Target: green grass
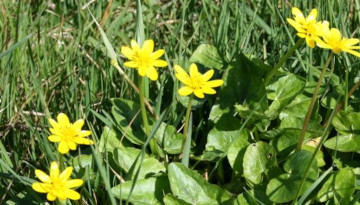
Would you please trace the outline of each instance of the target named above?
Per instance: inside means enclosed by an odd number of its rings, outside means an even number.
[[[0,1],[0,188],[0,204],[15,204],[44,203],[45,196],[32,190],[30,184],[35,181],[34,169],[48,170],[51,161],[58,160],[56,145],[47,139],[49,126],[48,118],[55,118],[59,112],[66,113],[72,121],[82,118],[86,120],[86,128],[93,132],[92,138],[97,142],[91,148],[83,146],[65,157],[76,161],[81,154],[92,156],[87,165],[75,170],[73,177],[86,179],[84,185],[77,190],[84,196],[78,204],[105,204],[126,203],[127,198],[115,199],[113,194],[109,189],[133,177],[113,160],[113,155],[100,150],[100,140],[107,136],[103,132],[105,126],[110,127],[117,131],[118,139],[122,136],[119,123],[112,113],[112,98],[122,98],[139,102],[138,95],[116,68],[111,65],[109,56],[100,32],[91,16],[90,11],[104,31],[116,53],[119,64],[133,82],[137,82],[137,72],[122,66],[125,59],[120,53],[120,46],[130,44],[130,40],[138,37],[155,40],[155,49],[163,48],[166,52],[164,59],[168,61],[169,67],[157,69],[160,74],[158,82],[148,82],[145,92],[158,117],[168,108],[169,112],[161,119],[178,129],[183,125],[187,100],[177,96],[178,85],[174,75],[173,65],[178,64],[187,69],[191,56],[198,46],[204,43],[214,45],[225,62],[231,62],[241,53],[251,56],[272,67],[294,45],[297,40],[294,30],[285,20],[291,16],[291,8],[288,1],[267,0],[233,1],[198,0],[183,0],[179,1],[151,0],[142,1],[142,20],[137,15],[136,1],[127,0],[115,1],[19,1]],[[192,112],[192,144],[189,167],[206,177],[210,183],[215,184],[235,196],[239,194],[254,196],[245,191],[258,188],[232,172],[225,155],[217,155],[215,160],[199,160],[204,152],[208,134],[217,122],[207,121],[213,105],[218,103],[217,96],[211,96]],[[320,1],[310,0],[306,1],[294,0],[290,5],[300,7],[307,15],[311,8],[317,8],[319,12],[318,19],[327,19],[332,27],[336,27],[347,37],[359,37],[360,3],[356,1]],[[306,82],[317,81],[319,69],[326,61],[328,52],[318,48],[313,49],[303,46],[282,66],[282,70],[293,73]],[[326,81],[324,89],[321,93],[322,97],[332,93],[343,95],[354,86],[359,77],[359,59],[349,54],[340,54],[330,68],[343,88],[333,92],[335,88],[330,86],[330,82]],[[328,165],[334,161],[344,167],[349,165],[338,161],[360,157],[356,152],[342,153],[328,150],[324,152]],[[358,91],[345,104],[345,109],[359,113],[359,96]],[[245,124],[242,129],[248,130],[254,138],[251,142],[270,140],[262,136],[263,132]],[[177,155],[167,154],[159,160],[166,167],[173,161],[181,162]],[[323,106],[318,109],[323,122],[331,116],[332,108]],[[142,144],[134,144],[125,139],[122,144],[126,147],[144,148]],[[269,129],[277,127],[281,119],[273,119]],[[228,72],[224,69],[216,70],[218,79]],[[247,117],[237,116],[241,123],[248,121]],[[246,105],[247,101],[244,95],[245,100],[235,103]],[[286,156],[277,162],[279,163],[286,161]],[[69,160],[66,165],[76,165]],[[359,196],[360,191],[356,190],[354,195]],[[353,167],[359,169],[357,162]],[[315,185],[322,183],[316,180]],[[186,146],[190,150],[190,142]],[[132,187],[135,195],[136,188]]]

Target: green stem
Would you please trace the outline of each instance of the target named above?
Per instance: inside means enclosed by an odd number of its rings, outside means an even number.
[[[144,96],[144,87],[142,81],[143,83],[143,77],[141,76],[139,76],[139,86],[138,84],[139,90],[139,95],[140,101],[141,111],[143,122],[143,124],[145,128],[145,132],[147,137],[148,137],[150,133],[150,129],[146,112]],[[151,139],[149,143],[152,154],[156,155],[156,156],[158,155],[155,139],[154,137],[153,139]]]
[[[314,92],[311,101],[309,108],[305,117],[305,118],[302,130],[301,131],[300,138],[299,138],[296,150],[298,151],[301,150],[304,139],[305,134],[310,120],[315,103],[317,99],[318,92],[321,85],[322,79],[324,75],[326,70],[330,63],[333,57],[334,53],[332,52],[331,52],[324,66],[320,75]]]
[[[289,50],[287,52],[279,61],[273,68],[270,72],[266,77],[264,82],[266,86],[271,79],[276,73],[278,70],[285,62],[295,51],[304,41],[304,39],[302,38],[300,38],[293,47]]]
[[[182,154],[184,150],[184,146],[186,141],[187,136],[189,119],[192,105],[193,95],[191,95],[188,102],[185,118],[185,123],[183,131],[183,136],[181,152]]]
[[[348,74],[349,72],[347,67],[344,69],[346,69],[345,82],[345,93],[344,97],[345,95],[344,104],[344,109],[345,113],[347,111],[348,103],[348,96],[347,98],[348,94]]]
[[[139,76],[139,83],[138,88],[139,86],[139,95],[140,101],[141,111],[143,122],[143,124],[145,128],[145,132],[147,136],[150,134],[150,130],[148,122],[148,120],[145,107],[144,95],[144,91],[142,83],[143,77]]]

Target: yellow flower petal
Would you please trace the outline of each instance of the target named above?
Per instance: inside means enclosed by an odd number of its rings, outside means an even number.
[[[317,16],[318,12],[317,9],[312,9],[310,13],[307,17],[306,20],[307,22],[312,21],[316,21]]]
[[[316,45],[316,43],[314,39],[312,38],[308,38],[310,37],[306,38],[306,42],[307,44],[310,48],[314,48]]]
[[[161,57],[165,52],[165,50],[161,49],[160,49],[156,51],[151,54],[151,58],[153,59],[157,59]]]
[[[213,88],[214,87],[218,87],[222,85],[223,84],[223,80],[211,80],[213,81],[208,81],[205,85],[208,87]]]
[[[155,68],[151,66],[146,70],[146,74],[148,78],[149,77],[152,81],[156,81],[158,78],[158,74]]]
[[[48,135],[48,140],[52,142],[59,142],[63,139],[59,136],[57,135],[50,135],[49,137]]]
[[[58,124],[62,127],[64,127],[70,124],[69,118],[68,118],[66,114],[62,113],[61,113],[59,114],[58,114],[57,118]]]
[[[69,152],[69,148],[66,142],[62,141],[59,143],[58,150],[61,154],[65,154]]]
[[[91,135],[91,131],[83,130],[82,131],[81,130],[79,134],[78,132],[78,137],[85,137]]]
[[[68,188],[73,188],[81,186],[83,184],[83,180],[81,179],[72,179],[74,180],[70,180],[66,181],[65,185],[67,189]]]
[[[216,91],[213,89],[209,87],[205,87],[207,86],[203,87],[202,88],[202,92],[204,92],[206,94],[216,94]]]
[[[66,197],[72,200],[79,200],[81,197],[81,195],[77,192],[73,190],[69,189],[67,189],[63,192],[65,192],[64,195],[65,193]]]
[[[350,38],[352,39],[346,39],[344,43],[345,46],[352,46],[359,43],[360,41],[360,40],[355,38]]]
[[[67,147],[68,146],[70,150],[76,150],[77,146],[75,142],[71,141],[67,143]]]
[[[318,47],[328,49],[332,49],[332,47],[328,45],[328,44],[321,40],[318,40],[316,43]]]
[[[190,65],[190,70],[189,74],[190,72],[190,77],[192,78],[198,75],[199,74],[197,65],[193,63]]]
[[[201,91],[203,90],[197,89],[195,90],[194,91],[195,96],[197,96],[199,98],[204,98],[204,93]]]
[[[138,74],[141,76],[145,76],[146,74],[146,70],[149,68],[142,66],[141,65],[138,69]]]
[[[186,85],[190,85],[191,83],[191,79],[187,74],[183,75],[185,74],[176,73],[175,75],[178,80]]]
[[[49,120],[48,118],[48,120],[50,124],[53,128],[58,129],[62,127],[55,121],[55,120],[50,118]]]
[[[174,65],[174,68],[177,74],[178,73],[184,75],[188,75],[184,69],[178,65]]]
[[[297,17],[299,17],[302,18],[300,17],[304,18],[304,16],[300,9],[296,8],[298,7],[293,7],[292,10],[292,14]]]
[[[78,144],[89,145],[93,144],[95,143],[91,140],[86,138],[77,138],[73,141]]]
[[[49,192],[47,195],[47,200],[51,201],[55,201],[57,197],[57,196],[52,194],[52,193]]]
[[[158,67],[166,67],[168,65],[166,61],[162,60],[154,60],[153,62],[153,66]]]
[[[151,39],[147,40],[143,43],[142,47],[142,51],[143,50],[146,52],[151,54],[153,52],[154,48],[154,41]]]
[[[202,76],[204,81],[206,81],[210,80],[214,73],[214,70],[211,70],[207,71],[207,72],[202,75],[204,76]]]
[[[306,33],[306,30],[303,29],[301,25],[302,24],[300,24],[293,20],[288,18],[287,20],[290,25],[294,27],[297,31],[302,33]]]
[[[36,191],[36,192],[43,193],[48,193],[51,189],[51,185],[48,184],[35,182],[35,183],[32,184],[32,189]]]
[[[52,162],[50,166],[50,177],[51,179],[55,179],[59,177],[59,171],[60,173],[59,168],[59,167],[57,162]]]
[[[140,66],[139,65],[138,62],[132,61],[127,61],[129,62],[125,62],[123,65],[126,67],[132,68],[136,68]]]
[[[122,46],[121,49],[121,53],[126,57],[131,60],[133,59],[136,54],[132,49],[126,46]]]
[[[49,128],[50,132],[54,135],[62,136],[62,134],[61,129],[57,129]]]
[[[51,181],[50,176],[43,172],[43,171],[36,169],[35,172],[35,174],[39,180],[45,183],[51,183]]]
[[[340,31],[337,29],[336,28],[332,28],[330,31],[329,36],[327,36],[327,40],[330,42],[338,42],[340,41],[342,36]]]
[[[80,131],[84,124],[84,120],[82,119],[77,120],[74,124],[73,122],[72,128],[77,131]]]
[[[180,95],[185,96],[190,95],[193,91],[193,89],[189,88],[191,87],[185,86],[181,88],[178,90],[178,92]]]
[[[73,169],[72,167],[67,167],[59,176],[59,178],[63,181],[64,181],[68,180],[72,173]]]
[[[140,50],[140,48],[136,41],[137,40],[132,39],[131,42],[131,47],[135,52],[139,50]]]
[[[347,52],[358,57],[360,57],[360,53],[356,51],[349,49],[343,49],[344,52]]]

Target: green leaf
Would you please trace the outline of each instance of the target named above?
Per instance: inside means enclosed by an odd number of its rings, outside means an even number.
[[[199,45],[197,48],[193,53],[189,60],[192,63],[196,63],[204,65],[206,67],[211,69],[214,68],[219,70],[224,68],[225,63],[219,54],[216,47],[212,45],[204,44]]]
[[[142,179],[137,180],[133,191],[128,201],[134,204],[145,205],[162,204],[164,194],[169,193],[170,189],[168,178],[165,176],[160,176],[158,177],[153,177]],[[129,196],[133,181],[128,181],[117,185],[111,189],[114,196],[122,200],[127,200]]]
[[[327,140],[324,144],[324,146],[330,149],[337,150],[343,152],[356,152],[360,150],[360,135],[346,134],[348,135],[344,135],[336,136],[332,138]]]
[[[72,162],[72,166],[74,169],[74,170],[78,171],[82,168],[84,168],[89,167],[91,170],[92,164],[92,159],[93,161],[92,155],[87,155],[83,154],[75,157],[71,160]]]
[[[344,134],[360,134],[360,113],[356,112],[349,112],[341,111],[333,118],[332,123],[332,124],[339,133]]]
[[[141,152],[141,150],[131,147],[127,147],[121,146],[118,148],[114,149],[114,154],[113,152],[115,162],[126,172],[128,172],[131,170],[137,170],[139,167],[140,162],[139,160],[139,156]],[[166,170],[163,164],[158,161],[158,160],[154,158],[149,156],[146,154],[140,170],[138,179],[141,179],[146,177],[150,175],[153,175],[160,172],[165,172]],[[133,173],[129,173],[131,174],[131,178],[134,178]]]
[[[133,143],[139,145],[143,144],[145,140],[145,135],[141,127],[142,122],[141,117],[141,115],[139,115],[140,108],[139,104],[129,100],[118,98],[114,98],[116,99],[112,99],[113,106],[112,109],[112,113],[117,123],[118,127],[126,138]]]
[[[235,138],[229,147],[227,157],[230,165],[235,173],[236,174],[242,174],[243,172],[243,162],[244,156],[246,149],[249,144],[248,139],[249,138],[248,133],[245,129],[243,129],[240,134],[240,135]]]
[[[270,200],[277,203],[285,203],[290,201],[294,199],[296,195],[300,185],[308,164],[311,160],[312,154],[311,152],[305,150],[301,150],[290,155],[284,165],[284,169],[287,173],[282,174],[270,180],[267,186],[266,193]],[[306,189],[310,187],[313,182],[317,179],[318,173],[317,161],[312,161],[312,163],[309,172],[300,192],[300,194],[304,193]]]
[[[267,86],[268,92],[267,97],[273,101],[269,107],[268,113],[271,113],[268,115],[274,116],[276,112],[277,113],[280,113],[283,108],[287,105],[300,93],[301,93],[305,86],[305,82],[296,76],[296,75],[289,73],[286,74],[275,81],[276,82]]]
[[[213,150],[218,150],[223,152],[227,152],[228,149],[234,139],[235,138],[242,134],[242,131],[240,130],[241,126],[241,121],[238,119],[229,114],[225,114],[220,117],[220,118],[215,125],[214,128],[212,128],[208,134],[206,146],[206,150],[210,151]]]
[[[240,117],[244,119],[249,120],[248,122],[249,124],[253,124],[257,127],[260,132],[265,132],[270,124],[270,118],[263,112],[252,110],[251,110],[245,105],[246,106],[240,105],[235,105],[236,112],[237,112]]]
[[[105,126],[101,135],[100,141],[98,150],[102,153],[106,151],[111,152],[114,150],[112,149],[119,147],[121,143],[120,138],[122,136],[118,136],[116,132],[112,129],[108,128],[110,127]]]
[[[264,142],[260,141],[260,142],[255,143],[248,146],[244,155],[243,163],[244,177],[249,181],[254,184],[260,184],[262,181],[264,176],[269,168],[275,165],[276,165],[276,160],[275,151],[273,147]]]
[[[164,197],[163,201],[164,200],[165,205],[192,205],[188,203],[183,200],[180,199],[175,197],[176,196],[170,195],[172,194],[168,194]]]
[[[241,104],[246,105],[251,110],[260,111],[264,111],[268,109],[267,100],[265,99],[266,95],[266,91],[264,83],[261,76],[262,71],[244,55],[240,54],[240,55],[235,56],[235,61],[228,67],[224,76],[224,85],[219,92],[219,98],[218,103],[222,109],[229,107],[232,109],[234,104]]]
[[[172,154],[177,154],[181,153],[182,140],[182,136],[179,132],[178,134],[177,131],[175,127],[167,124],[165,123],[161,123],[160,127],[159,127],[154,136],[160,146],[161,144],[163,148],[167,153]]]
[[[321,202],[325,202],[333,198],[340,204],[348,204],[350,200],[350,198],[353,194],[355,190],[355,175],[352,169],[348,167],[340,169],[338,172],[332,174],[329,178],[324,184],[317,194],[317,199]]]
[[[168,167],[168,172],[171,190],[174,195],[188,203],[193,204],[206,204],[210,205],[225,204],[232,204],[233,200],[231,194],[226,191],[215,185],[210,184],[200,175],[194,171],[187,168],[183,165],[179,163],[171,163]]]

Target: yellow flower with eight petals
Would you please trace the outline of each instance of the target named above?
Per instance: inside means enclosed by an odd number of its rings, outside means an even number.
[[[84,120],[82,119],[77,120],[74,124],[70,123],[68,118],[65,113],[60,113],[57,117],[57,122],[53,119],[49,119],[49,123],[53,127],[49,129],[52,134],[47,138],[52,142],[60,142],[58,147],[58,151],[63,154],[65,154],[69,152],[69,150],[76,150],[77,146],[77,144],[90,145],[94,143],[92,140],[85,138],[91,134],[91,132],[87,130],[81,130],[83,125],[84,125]]]
[[[326,28],[323,32],[322,36],[323,40],[318,40],[317,42],[317,46],[322,47],[320,48],[330,49],[336,54],[338,54],[343,51],[343,52],[347,52],[354,55],[358,57],[360,57],[360,53],[356,51],[353,50],[356,49],[360,49],[360,46],[353,46],[356,44],[360,42],[360,40],[355,38],[350,38],[350,39],[342,37],[342,36],[339,30],[335,28],[330,28],[332,29]]]
[[[316,21],[317,15],[318,14],[317,9],[312,9],[309,15],[305,18],[303,14],[297,7],[293,7],[292,9],[292,13],[294,17],[294,20],[289,18],[287,18],[288,23],[295,28],[298,33],[296,34],[301,38],[305,38],[306,42],[309,47],[314,48],[324,26],[328,26],[328,22],[326,21],[322,22],[318,22]]]
[[[73,169],[72,167],[68,167],[60,174],[59,166],[56,162],[52,162],[50,168],[50,174],[48,175],[39,169],[35,170],[35,174],[39,179],[42,183],[38,182],[32,183],[32,188],[36,191],[42,193],[47,193],[47,199],[50,201],[54,201],[58,198],[60,200],[65,200],[68,198],[72,200],[78,200],[82,197],[79,193],[71,189],[72,188],[78,187],[83,184],[83,180],[79,179],[69,179],[72,173]]]
[[[131,61],[129,61],[124,63],[124,66],[131,68],[137,68],[140,76],[145,76],[145,75],[155,82],[158,78],[158,74],[155,67],[163,67],[167,66],[167,61],[157,59],[163,55],[165,51],[162,48],[154,52],[154,41],[150,39],[151,40],[146,40],[143,44],[141,49],[135,40],[131,40],[131,47],[121,46],[121,53]]]
[[[180,95],[185,96],[189,95],[193,92],[197,97],[201,98],[204,98],[204,93],[207,94],[214,94],[217,92],[212,88],[221,86],[223,84],[223,80],[213,80],[209,81],[212,76],[213,76],[214,72],[214,70],[210,70],[203,74],[200,73],[196,64],[191,64],[190,67],[190,75],[187,74],[180,66],[176,65],[174,67],[176,73],[175,75],[179,81],[181,81],[185,86],[179,89],[178,92]]]

